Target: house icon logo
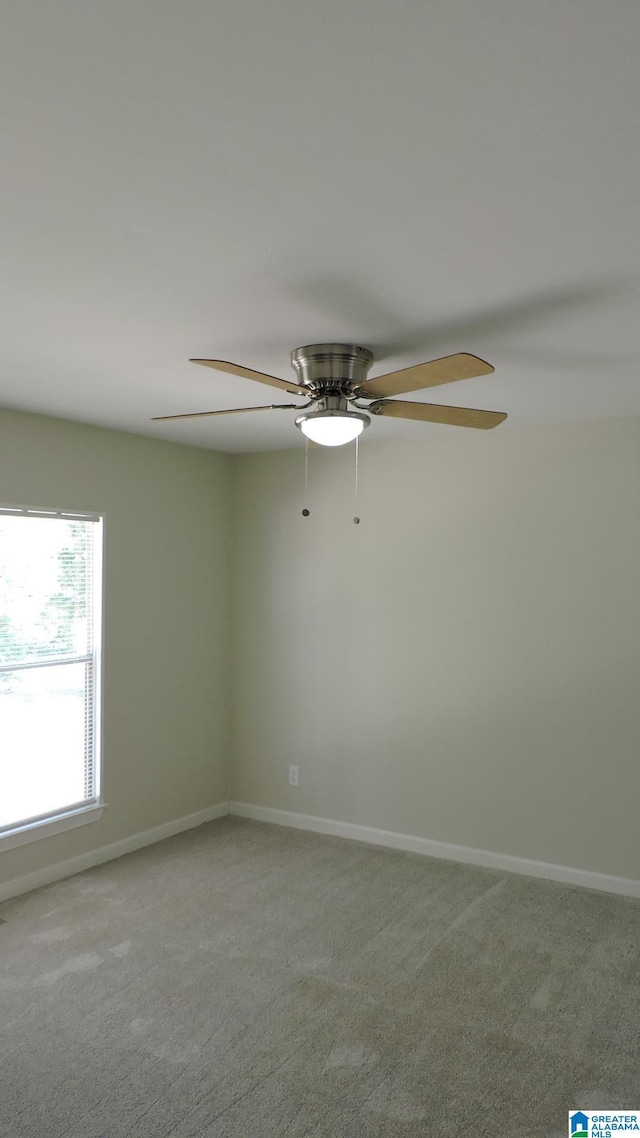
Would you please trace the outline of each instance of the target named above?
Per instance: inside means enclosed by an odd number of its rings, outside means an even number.
[[[580,1110],[569,1117],[569,1132],[570,1138],[588,1138],[589,1117]]]

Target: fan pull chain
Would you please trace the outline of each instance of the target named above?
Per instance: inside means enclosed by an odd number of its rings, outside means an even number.
[[[308,454],[309,446],[308,439],[305,437],[305,463],[304,486],[304,501],[307,502],[308,486]],[[310,510],[305,506],[302,510],[302,516],[306,517],[310,516]]]
[[[357,525],[360,524],[360,518],[358,515],[358,480],[359,458],[359,437],[357,436],[355,440],[355,514],[352,521]]]

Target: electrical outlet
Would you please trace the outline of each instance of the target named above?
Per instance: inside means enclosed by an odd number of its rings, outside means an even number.
[[[290,785],[294,786],[298,786],[299,776],[299,767],[296,765],[289,765],[289,770],[288,781]]]

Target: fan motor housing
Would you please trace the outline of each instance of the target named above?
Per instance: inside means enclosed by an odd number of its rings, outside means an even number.
[[[329,343],[309,345],[295,349],[291,354],[291,364],[296,374],[298,383],[318,391],[350,392],[361,385],[366,379],[374,358],[370,351],[359,346]]]

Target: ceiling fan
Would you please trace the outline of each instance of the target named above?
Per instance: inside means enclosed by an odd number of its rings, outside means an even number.
[[[366,378],[374,359],[372,352],[360,346],[330,343],[309,345],[295,349],[291,354],[291,363],[297,379],[291,382],[226,361],[194,358],[191,362],[255,381],[307,399],[305,403],[277,404],[153,417],[155,421],[183,419],[277,409],[303,411],[295,420],[296,425],[311,442],[326,446],[339,446],[356,439],[371,422],[370,416],[384,416],[483,429],[496,427],[507,418],[506,413],[399,400],[393,397],[418,390],[492,373],[494,367],[473,354],[461,353],[422,363],[371,379]]]

